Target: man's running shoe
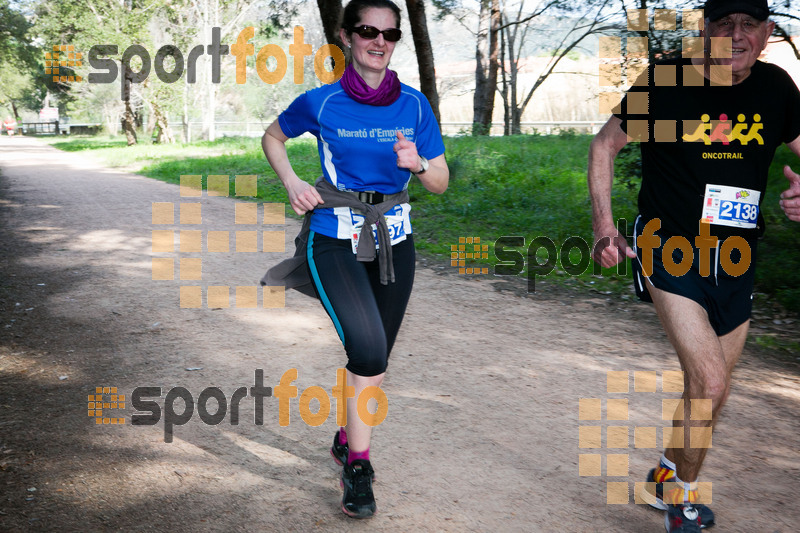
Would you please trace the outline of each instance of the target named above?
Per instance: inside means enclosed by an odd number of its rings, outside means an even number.
[[[680,505],[668,505],[665,517],[665,528],[668,533],[700,533],[701,529],[701,523],[700,513],[696,506],[687,503]]]
[[[352,518],[370,518],[377,510],[372,488],[372,480],[374,472],[369,461],[365,460],[356,460],[351,464],[345,464],[342,471],[341,484],[343,489],[342,508],[343,512]]]
[[[338,465],[343,466],[347,463],[347,460],[349,452],[349,448],[348,444],[339,444],[339,436],[340,432],[338,429],[335,435],[333,443],[330,452],[335,461]]]
[[[654,475],[655,469],[651,469],[647,476],[647,484],[644,489],[640,491],[639,497],[651,506],[660,510],[668,510],[668,508],[676,506],[669,505],[663,501],[663,483],[655,482]],[[700,516],[700,528],[704,529],[712,527],[715,523],[715,519],[713,511],[708,507],[702,504],[693,504],[693,508],[699,512]],[[674,477],[666,480],[665,482],[674,483]]]

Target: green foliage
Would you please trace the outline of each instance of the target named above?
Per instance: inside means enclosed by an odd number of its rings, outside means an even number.
[[[638,143],[629,143],[619,152],[614,161],[614,170],[616,181],[623,185],[629,190],[638,190],[641,184],[642,176],[642,166],[640,148]]]
[[[480,138],[464,137],[446,139],[446,153],[451,172],[450,187],[445,195],[436,195],[426,192],[416,179],[411,181],[410,192],[421,202],[413,208],[420,220],[438,219],[442,224],[423,224],[434,241],[447,242],[454,235],[481,235],[494,239],[502,235],[525,235],[531,238],[545,234],[560,239],[591,227],[590,221],[575,218],[562,220],[562,213],[572,210],[584,210],[588,205],[588,194],[585,184],[585,165],[588,140],[585,136],[577,138],[512,136]],[[543,209],[545,205],[558,206],[555,210]]]
[[[524,246],[516,249],[525,257],[529,243],[538,237],[548,237],[559,249],[569,237],[577,236],[585,241],[588,249],[593,241],[590,203],[586,181],[586,164],[590,137],[568,130],[556,136],[462,137],[446,139],[446,154],[451,173],[450,187],[444,195],[435,195],[426,191],[417,180],[412,180],[409,188],[412,198],[412,215],[419,250],[449,259],[450,245],[458,243],[458,237],[481,237],[481,242],[489,245],[489,258],[474,266],[489,267],[491,272],[495,263],[494,244],[501,236],[520,236],[524,238]],[[559,259],[554,271],[544,278],[560,283],[579,284],[596,291],[628,292],[627,275],[615,273],[611,268],[600,278],[592,275],[592,269],[574,278],[566,275]],[[622,187],[615,187],[615,195],[620,196],[615,216],[632,221],[635,215],[635,195]],[[580,262],[579,252],[574,249],[569,259],[574,263]],[[544,264],[547,258],[541,249],[536,260]]]
[[[19,68],[24,65],[30,66],[34,64],[35,50],[31,45],[28,35],[30,24],[22,13],[12,5],[9,0],[0,0],[0,63]]]
[[[27,107],[27,100],[36,92],[33,79],[37,68],[37,48],[31,44],[29,32],[31,25],[16,4],[12,5],[9,0],[0,0],[0,73],[0,106],[4,107],[3,116],[11,114],[13,107]]]
[[[118,61],[126,48],[132,44],[140,44],[152,50],[152,37],[148,29],[155,10],[164,0],[153,0],[146,5],[142,2],[121,2],[117,0],[42,0],[36,4],[35,17],[36,22],[31,31],[43,44],[44,50],[52,50],[53,45],[73,45],[74,49],[87,55],[92,46],[100,44],[116,45],[119,53],[108,56]],[[108,86],[101,86],[97,84],[52,82],[52,76],[40,75],[36,80],[37,85],[46,87],[50,94],[56,97],[62,114],[86,115],[91,114],[97,115],[112,102],[119,104],[119,83],[112,85],[117,89],[113,101],[108,98],[111,94]],[[75,69],[74,74],[83,76],[88,68],[88,61],[84,58],[84,65]],[[38,58],[41,64],[44,59],[43,50]]]
[[[757,345],[764,348],[775,351],[783,351],[793,356],[800,352],[800,342],[798,342],[780,337],[773,334],[760,334],[757,331],[751,330],[753,342]]]
[[[287,36],[292,30],[290,26],[292,18],[298,14],[298,2],[295,0],[269,0],[266,19],[260,26],[258,30],[258,34],[270,39],[281,35]]]
[[[11,102],[18,108],[27,108],[35,102],[35,96],[42,96],[36,90],[33,80],[29,70],[6,63],[0,62],[0,68],[4,74],[0,78],[0,105],[5,108],[3,116],[11,114],[12,110]],[[33,97],[34,102],[29,101]]]
[[[474,136],[485,136],[490,134],[491,125],[488,125],[477,122],[473,122],[472,128],[470,132],[463,132],[466,134],[468,133]]]
[[[113,44],[119,46],[119,57],[126,47],[133,43],[148,45],[149,40],[148,23],[152,17],[153,5],[144,6],[135,1],[131,4],[114,0],[44,0],[37,5],[35,33],[46,42],[46,48],[58,44],[67,44],[74,45],[76,50],[88,51],[95,44]]]
[[[117,53],[106,55],[118,63],[126,49],[135,44],[145,46],[154,62],[157,49],[168,44],[175,45],[184,55],[183,78],[170,84],[160,81],[153,67],[146,81],[131,86],[131,108],[146,129],[151,128],[157,115],[171,118],[170,128],[175,135],[181,129],[175,120],[186,110],[188,120],[195,122],[214,115],[218,121],[256,119],[268,124],[300,91],[318,85],[312,61],[305,61],[305,85],[289,83],[292,75],[290,70],[285,83],[266,85],[252,68],[256,58],[250,57],[247,84],[237,84],[235,69],[227,68],[232,57],[224,57],[220,83],[211,85],[211,63],[204,58],[193,63],[197,82],[185,84],[189,68],[188,53],[194,46],[211,44],[205,31],[216,25],[221,28],[221,43],[231,46],[240,30],[253,25],[258,33],[251,41],[257,51],[267,43],[278,44],[285,51],[293,40],[291,23],[302,8],[296,0],[264,0],[257,2],[242,0],[216,0],[212,2],[197,2],[193,0],[37,0],[35,34],[48,47],[58,44],[70,44],[86,55],[93,45],[106,44],[117,46]],[[112,84],[75,83],[54,85],[49,79],[36,81],[50,89],[51,94],[58,93],[59,107],[75,121],[101,122],[111,128],[117,127],[124,108],[120,93],[122,71]],[[84,65],[76,68],[76,74],[85,76],[92,70],[85,60]],[[216,89],[215,109],[211,110],[209,90],[212,85]],[[139,57],[133,56],[133,70],[139,70]],[[165,68],[171,70],[173,59],[168,57]]]
[[[781,146],[777,151],[769,173],[768,187],[761,207],[766,223],[766,232],[758,247],[756,283],[760,291],[772,295],[786,308],[795,312],[800,312],[800,224],[788,220],[779,205],[780,193],[788,188],[788,182],[782,173],[783,166],[789,164],[793,169],[798,170],[798,160],[787,147]]]
[[[461,0],[432,0],[432,3],[437,9],[450,11],[459,7],[461,7]]]
[[[432,0],[432,4],[436,10],[435,20],[441,20],[448,15],[452,14],[455,10],[462,7],[462,3],[461,0]],[[486,0],[479,0],[482,1]]]
[[[564,129],[560,129],[558,133],[558,138],[566,140],[573,140],[577,139],[579,135],[574,128],[566,128]]]

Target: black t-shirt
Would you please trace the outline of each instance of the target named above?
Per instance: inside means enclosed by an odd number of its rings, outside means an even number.
[[[688,71],[684,80],[684,69],[694,69],[687,58],[662,62],[649,68],[649,83],[632,86],[614,115],[622,120],[622,128],[633,138],[647,126],[647,137],[640,143],[643,179],[638,201],[640,214],[647,220],[661,218],[661,236],[683,235],[692,242],[699,231],[699,221],[704,215],[704,205],[711,205],[706,195],[708,185],[735,187],[744,191],[736,195],[752,195],[748,191],[759,191],[762,203],[770,165],[777,147],[800,137],[800,91],[786,72],[779,67],[757,61],[746,79],[738,85],[713,87],[708,80]],[[712,223],[710,234],[722,239],[735,234],[752,240],[761,228],[750,229]],[[703,86],[687,86],[699,79]],[[664,85],[670,78],[674,79],[674,86]],[[763,219],[759,216],[759,226],[763,226]]]

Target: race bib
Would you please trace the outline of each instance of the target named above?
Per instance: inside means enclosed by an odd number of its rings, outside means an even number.
[[[403,212],[401,206],[395,206],[385,214],[385,217],[392,246],[405,240],[407,236],[405,232]],[[358,243],[363,225],[366,217],[351,211],[352,222],[351,241],[353,253],[357,253]],[[372,232],[377,250],[379,248],[377,233],[377,227],[373,223]]]
[[[759,210],[760,191],[743,188],[706,184],[702,216],[705,221],[717,225],[751,229],[756,228]]]

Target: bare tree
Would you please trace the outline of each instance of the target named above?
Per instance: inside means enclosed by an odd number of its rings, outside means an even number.
[[[479,26],[477,35],[476,54],[475,92],[473,98],[473,135],[488,135],[490,132],[494,108],[494,103],[497,86],[498,64],[498,40],[500,20],[499,0],[480,0]]]
[[[521,134],[521,117],[534,94],[555,70],[559,63],[587,37],[594,34],[618,28],[607,23],[615,14],[611,8],[612,0],[590,0],[586,2],[562,2],[555,0],[540,3],[532,12],[526,13],[524,9],[526,2],[520,1],[516,14],[511,15],[501,5],[502,24],[500,28],[504,59],[500,62],[503,87],[501,93],[505,110],[505,134]],[[551,34],[555,23],[564,25],[562,36],[550,49],[549,58],[531,87],[520,91],[519,82],[520,62],[531,33],[541,30],[541,25],[537,27],[537,22],[545,18]]]
[[[424,0],[406,0],[407,7],[417,59],[420,79],[420,90],[427,98],[433,110],[437,123],[440,123],[439,98],[437,88],[433,52],[427,27]]]
[[[199,39],[208,52],[214,42],[220,46],[219,52],[222,56],[228,53],[228,45],[223,43],[236,41],[241,24],[250,15],[252,10],[258,4],[244,0],[172,0],[164,3],[167,15],[175,24],[170,31],[178,36],[188,35]],[[213,58],[207,54],[201,54],[197,60],[198,72],[195,79],[189,79],[187,74],[185,86],[184,129],[188,134],[188,86],[198,86],[202,95],[198,100],[203,123],[203,134],[206,139],[212,141],[216,139],[215,119],[220,78],[219,58]]]
[[[339,36],[339,31],[342,15],[342,0],[317,0],[324,31],[328,43],[337,45],[340,49],[344,50],[345,48]]]
[[[797,11],[797,0],[785,0],[773,6],[771,13],[771,17],[775,24],[775,29],[773,35],[779,38],[777,42],[785,42],[789,45],[797,59],[800,60],[800,51],[797,46],[793,41],[789,29],[789,25],[800,23],[800,17]]]

